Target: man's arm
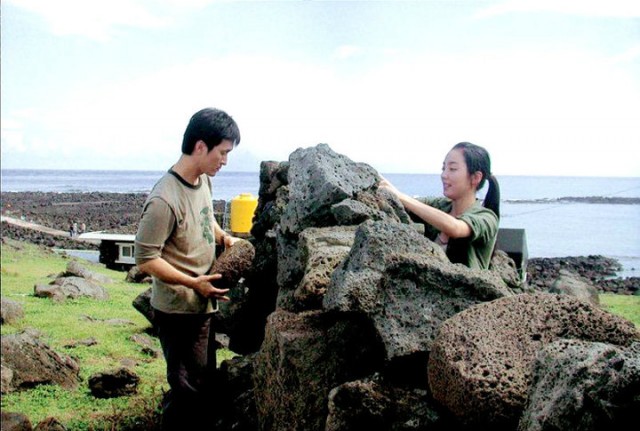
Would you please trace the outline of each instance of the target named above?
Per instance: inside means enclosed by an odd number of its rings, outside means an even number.
[[[211,297],[226,300],[224,295],[228,290],[216,288],[210,283],[222,277],[218,274],[193,277],[180,271],[160,256],[162,246],[170,235],[176,221],[174,214],[166,203],[159,199],[153,199],[146,204],[142,214],[136,238],[135,254],[136,264],[140,270],[159,279],[168,284],[178,284],[194,290],[205,297]]]
[[[168,284],[179,284],[194,290],[204,297],[220,299],[227,302],[229,299],[225,294],[229,289],[219,289],[213,286],[212,282],[221,278],[221,274],[205,275],[194,277],[185,274],[178,270],[162,258],[158,257],[138,264],[140,270],[157,278]]]

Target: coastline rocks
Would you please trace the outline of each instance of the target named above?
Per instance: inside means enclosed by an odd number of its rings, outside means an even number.
[[[538,291],[548,291],[559,276],[562,269],[575,273],[586,279],[600,291],[622,294],[637,294],[640,290],[640,277],[614,278],[616,272],[622,269],[621,264],[615,259],[598,255],[591,255],[587,256],[575,256],[551,258],[529,258],[527,269],[527,284],[532,288]]]
[[[147,195],[142,193],[112,193],[102,192],[80,193],[2,192],[2,212],[18,218],[22,217],[39,224],[65,231],[69,231],[69,224],[75,222],[79,224],[84,223],[86,231],[99,231],[116,229],[120,233],[135,233],[143,205]]]
[[[3,237],[10,238],[17,241],[23,241],[46,247],[66,249],[91,250],[98,250],[98,245],[84,241],[78,241],[68,238],[57,236],[31,229],[14,225],[3,221],[1,224],[2,233]]]

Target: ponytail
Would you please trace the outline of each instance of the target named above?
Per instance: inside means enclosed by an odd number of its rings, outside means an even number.
[[[487,179],[489,184],[489,188],[485,197],[483,206],[491,210],[495,213],[498,218],[500,218],[500,190],[498,181],[494,175],[490,174]]]

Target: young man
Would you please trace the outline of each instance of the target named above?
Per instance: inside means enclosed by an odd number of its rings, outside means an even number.
[[[167,366],[167,378],[170,388],[163,402],[162,430],[189,430],[210,429],[214,422],[213,388],[216,366],[216,343],[210,325],[212,313],[217,309],[217,300],[229,300],[225,295],[227,290],[215,288],[215,283],[222,275],[209,273],[215,258],[215,243],[229,247],[238,239],[227,234],[214,219],[210,176],[214,176],[227,162],[228,153],[241,141],[237,123],[226,113],[217,109],[205,108],[192,115],[184,134],[181,157],[155,185],[149,195],[143,209],[135,242],[135,259],[139,269],[153,276],[151,304],[154,309],[155,321]]]

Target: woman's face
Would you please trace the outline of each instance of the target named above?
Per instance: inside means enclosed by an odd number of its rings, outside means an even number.
[[[448,198],[454,200],[458,199],[470,193],[475,196],[477,181],[474,185],[474,179],[477,175],[473,176],[469,174],[462,149],[452,149],[447,155],[443,163],[441,177],[443,185],[443,194]]]

